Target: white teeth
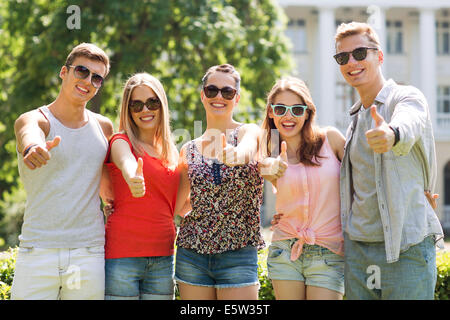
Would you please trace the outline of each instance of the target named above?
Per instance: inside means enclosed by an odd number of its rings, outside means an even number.
[[[349,73],[352,75],[358,74],[363,71],[361,70],[356,70]]]
[[[146,116],[139,118],[144,121],[148,121],[153,120],[154,116]]]
[[[83,88],[79,86],[77,86],[78,89],[86,93],[88,92],[88,90]]]
[[[296,124],[292,122],[284,122],[281,124],[285,127],[294,127]]]
[[[226,105],[224,104],[212,103],[212,106],[217,107],[223,107]]]

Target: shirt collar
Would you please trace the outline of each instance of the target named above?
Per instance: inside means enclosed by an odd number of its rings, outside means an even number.
[[[386,101],[391,91],[392,87],[396,85],[395,81],[392,79],[388,79],[384,84],[382,88],[374,100],[382,104],[384,104]],[[358,101],[351,107],[350,112],[349,111],[351,117],[352,116],[359,111],[361,107],[361,102],[359,98]]]

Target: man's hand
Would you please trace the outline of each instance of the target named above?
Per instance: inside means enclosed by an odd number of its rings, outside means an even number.
[[[279,222],[283,215],[283,213],[277,213],[276,215],[275,213],[272,219],[271,222],[272,227],[276,226]]]
[[[287,145],[285,141],[281,141],[281,150],[280,154],[277,158],[273,158],[269,157],[260,162],[260,172],[263,177],[267,180],[271,182],[275,181],[283,176],[288,166],[287,149]]]
[[[23,158],[24,163],[29,169],[33,170],[47,164],[47,162],[51,157],[50,150],[59,145],[61,138],[57,135],[52,141],[46,141],[45,147],[41,145],[37,144],[33,146],[27,150],[26,154]]]
[[[372,105],[370,108],[371,115],[375,122],[375,128],[368,130],[365,134],[370,148],[376,153],[384,153],[392,149],[395,142],[395,135],[393,131],[385,121],[381,115],[376,111],[376,106]]]
[[[137,163],[137,168],[135,173],[134,176],[130,177],[126,181],[130,189],[132,196],[136,198],[145,196],[144,195],[146,190],[145,186],[145,182],[143,174],[143,162],[142,158],[139,157]]]
[[[428,191],[424,191],[426,197],[430,204],[433,209],[435,209],[437,208],[437,204],[436,200],[439,198],[439,194],[432,194]]]
[[[103,210],[105,217],[108,218],[114,211],[114,200],[112,199],[105,199],[104,201],[104,205]]]

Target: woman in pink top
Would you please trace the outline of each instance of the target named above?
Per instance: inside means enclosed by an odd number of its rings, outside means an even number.
[[[342,299],[344,291],[343,239],[340,220],[339,174],[345,139],[337,129],[329,127],[321,129],[313,125],[316,110],[308,88],[302,80],[290,77],[278,81],[269,93],[267,100],[266,116],[263,125],[266,134],[263,143],[262,150],[266,158],[261,162],[260,169],[263,177],[272,183],[276,194],[276,212],[283,215],[273,227],[272,243],[269,248],[268,263],[269,278],[271,278],[277,299]]]

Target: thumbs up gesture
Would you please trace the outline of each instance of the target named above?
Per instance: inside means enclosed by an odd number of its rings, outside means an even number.
[[[226,165],[232,167],[232,166],[236,166],[244,163],[239,161],[238,156],[237,148],[227,143],[225,134],[223,132],[221,135],[222,148],[222,152],[219,155],[219,160],[225,164]]]
[[[287,145],[285,141],[281,141],[281,151],[279,156],[275,158],[270,157],[266,158],[260,162],[259,167],[261,175],[267,180],[273,183],[275,181],[283,176],[288,166],[287,149]]]
[[[375,104],[370,107],[371,115],[375,122],[375,128],[366,131],[365,135],[370,148],[376,153],[384,153],[392,149],[395,141],[395,136],[394,132],[385,121],[383,117],[377,112]]]
[[[139,157],[137,163],[137,167],[134,175],[130,177],[126,180],[131,192],[132,196],[136,198],[144,196],[146,188],[145,187],[145,182],[143,174],[143,161],[141,157]]]
[[[56,136],[52,141],[46,141],[45,147],[39,144],[32,145],[26,148],[23,153],[24,153],[23,160],[27,167],[33,170],[47,164],[47,162],[51,157],[50,150],[59,145],[61,138],[60,136]]]

